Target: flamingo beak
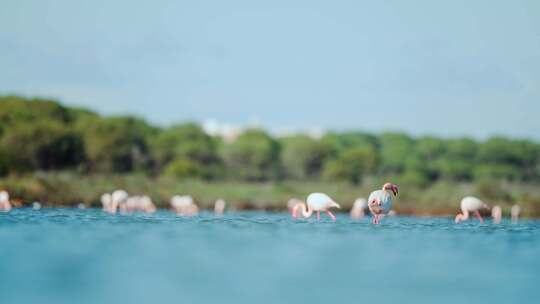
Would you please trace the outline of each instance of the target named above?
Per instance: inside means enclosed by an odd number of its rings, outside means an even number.
[[[393,190],[394,197],[395,196],[397,196],[398,192],[398,187],[394,186],[396,187],[393,187],[392,191]]]
[[[332,206],[337,208],[340,209],[340,205],[334,202],[333,202]]]

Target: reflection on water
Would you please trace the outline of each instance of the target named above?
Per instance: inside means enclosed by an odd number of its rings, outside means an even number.
[[[257,213],[226,214],[221,218],[209,213],[189,218],[178,217],[164,210],[152,215],[137,214],[118,216],[104,214],[101,210],[53,209],[18,209],[6,214],[0,214],[0,293],[1,303],[235,303],[346,303],[372,302],[380,303],[470,303],[476,300],[495,303],[534,301],[540,264],[540,221],[524,221],[514,224],[505,219],[498,225],[469,222],[455,226],[451,218],[418,218],[406,217],[388,218],[379,226],[370,225],[370,219],[358,222],[349,220],[348,215],[338,215],[338,222],[292,221],[289,214]]]

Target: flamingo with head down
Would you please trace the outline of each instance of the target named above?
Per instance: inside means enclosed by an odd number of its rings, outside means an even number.
[[[308,218],[312,215],[314,211],[317,213],[317,220],[320,220],[320,212],[325,212],[334,222],[337,218],[327,209],[334,208],[340,208],[340,205],[336,203],[336,202],[327,195],[323,193],[311,193],[306,199],[307,205],[301,201],[295,205],[292,210],[292,214],[293,218],[298,218],[298,211],[300,210],[303,217]]]
[[[383,217],[389,213],[392,207],[393,201],[392,195],[397,197],[398,191],[398,186],[394,184],[388,182],[383,185],[382,190],[376,190],[371,193],[368,199],[368,205],[369,209],[372,214],[373,218],[372,223],[377,225]]]
[[[489,206],[479,199],[471,196],[466,196],[468,197],[463,198],[460,205],[462,212],[455,217],[455,224],[465,220],[468,220],[470,215],[469,214],[471,211],[479,219],[480,223],[483,223],[483,219],[478,211],[481,209],[489,209]]]

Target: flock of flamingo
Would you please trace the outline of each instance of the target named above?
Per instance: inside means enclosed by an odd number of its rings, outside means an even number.
[[[392,209],[393,199],[398,193],[398,186],[391,183],[385,183],[381,189],[371,192],[367,200],[359,197],[355,202],[350,212],[351,218],[358,219],[365,217],[367,210],[371,213],[373,224],[379,224],[383,217],[396,215]],[[106,193],[101,196],[102,211],[113,214],[118,212],[124,214],[136,212],[154,213],[157,209],[150,196],[130,196],[125,190],[117,190],[111,193]],[[320,193],[311,193],[305,202],[295,198],[288,201],[287,205],[294,219],[303,218],[310,218],[315,211],[318,222],[321,218],[321,212],[326,214],[335,222],[337,217],[329,210],[333,208],[341,208],[328,194]],[[471,212],[481,223],[485,222],[480,214],[481,209],[490,210],[489,206],[476,197],[466,196],[460,203],[461,212],[455,216],[455,224],[470,219]],[[199,208],[192,197],[188,195],[175,195],[170,200],[171,210],[180,216],[194,216],[198,214]],[[9,212],[12,208],[8,191],[2,190],[0,194],[0,211]],[[219,198],[214,205],[214,214],[219,217],[224,213],[226,206],[225,200]],[[490,209],[494,224],[500,223],[502,218],[502,208],[498,205]],[[517,204],[511,207],[511,216],[512,222],[517,222],[521,210]],[[40,209],[42,205],[38,202],[33,202],[33,209]],[[78,208],[85,208],[81,203]]]

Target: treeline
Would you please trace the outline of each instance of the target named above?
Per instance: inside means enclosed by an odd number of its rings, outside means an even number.
[[[115,117],[104,117],[85,109],[66,107],[55,101],[8,96],[0,98],[0,176],[23,174],[36,171],[74,171],[82,174],[137,173],[148,175],[207,180],[229,180],[255,182],[294,180],[348,181],[358,185],[365,178],[392,178],[421,187],[427,186],[436,181],[475,182],[490,181],[529,182],[540,181],[540,146],[537,142],[496,137],[481,142],[468,138],[444,139],[433,137],[414,138],[402,133],[371,134],[360,132],[329,133],[318,140],[302,135],[275,138],[259,129],[247,130],[232,142],[224,142],[221,137],[208,136],[198,124],[186,123],[164,128],[154,126],[141,119],[129,116]]]

